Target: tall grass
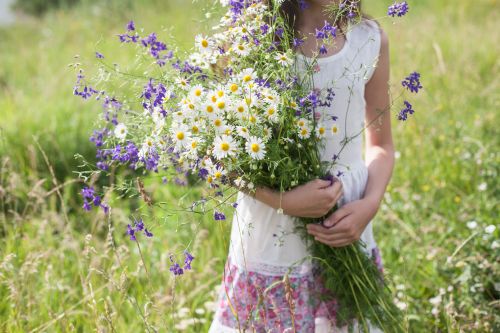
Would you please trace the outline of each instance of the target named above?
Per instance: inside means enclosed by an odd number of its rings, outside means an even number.
[[[90,160],[95,153],[88,139],[98,109],[71,96],[75,76],[66,64],[77,61],[88,63],[96,49],[119,62],[126,62],[131,54],[108,38],[122,32],[127,21],[133,19],[147,30],[177,36],[182,47],[190,47],[190,37],[203,28],[205,1],[149,1],[127,6],[84,3],[70,10],[49,12],[43,19],[28,19],[13,27],[0,30],[0,212],[0,332],[166,331],[205,332],[212,317],[211,310],[226,254],[230,223],[214,223],[212,217],[185,213],[171,214],[145,206],[139,198],[125,201],[111,194],[107,199],[113,207],[109,220],[100,212],[82,213],[77,193],[81,187],[73,173],[79,162],[72,157],[77,151]],[[391,78],[394,86],[411,71],[420,70],[425,88],[422,95],[413,99],[416,115],[405,124],[394,123],[398,159],[393,179],[375,223],[375,234],[383,255],[385,267],[395,281],[394,298],[405,311],[411,332],[500,331],[498,280],[500,281],[498,214],[499,198],[499,64],[498,3],[488,0],[462,2],[421,0],[410,2],[410,14],[400,21],[380,20],[390,38],[392,71]],[[200,190],[168,186],[153,177],[146,181],[146,190],[156,202],[168,202],[171,209],[188,206],[200,195]],[[170,253],[180,253],[187,245],[194,254],[193,271],[175,280],[168,270]],[[137,243],[130,241],[125,234],[126,224],[141,212],[155,233],[152,240],[139,238]],[[380,2],[366,2],[367,12],[378,18],[384,15],[386,6]],[[489,225],[498,225],[491,234],[484,228]]]

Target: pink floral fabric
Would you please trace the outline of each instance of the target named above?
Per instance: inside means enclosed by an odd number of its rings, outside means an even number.
[[[327,318],[335,327],[335,319],[338,305],[334,298],[329,302],[320,301],[325,292],[321,282],[312,273],[301,276],[291,276],[286,278],[282,275],[269,275],[242,269],[231,263],[230,257],[225,268],[216,320],[226,327],[233,328],[242,332],[246,330],[259,333],[283,333],[290,332],[315,333],[315,318]],[[378,248],[374,248],[371,256],[381,271],[383,266]]]

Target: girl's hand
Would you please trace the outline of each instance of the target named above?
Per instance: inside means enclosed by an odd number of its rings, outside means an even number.
[[[337,210],[324,221],[323,225],[313,224],[307,225],[307,230],[317,241],[333,247],[341,247],[349,245],[360,239],[362,233],[371,219],[375,216],[379,205],[367,199],[361,199],[346,204]]]
[[[334,179],[333,184],[328,180],[316,179],[293,189],[287,192],[283,193],[281,200],[281,206],[284,213],[291,216],[313,218],[318,218],[326,215],[335,205],[341,197],[343,193],[342,184],[339,180]]]

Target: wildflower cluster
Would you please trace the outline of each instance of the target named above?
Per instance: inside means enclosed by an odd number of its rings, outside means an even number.
[[[421,74],[417,72],[413,72],[402,81],[401,85],[409,91],[413,93],[417,93],[424,87],[421,85],[420,78]],[[405,100],[404,102],[405,108],[401,109],[398,115],[398,120],[405,121],[407,120],[408,116],[414,113],[413,107],[409,102]]]
[[[149,238],[153,237],[153,234],[146,228],[142,219],[138,219],[140,220],[134,220],[134,221],[133,225],[128,224],[127,227],[127,233],[130,237],[130,240],[135,241],[137,240],[136,235],[136,234],[140,232],[144,233],[145,236]]]
[[[105,203],[103,203],[100,196],[96,194],[94,188],[92,187],[84,187],[81,192],[84,202],[83,206],[84,210],[89,211],[92,209],[92,205],[96,207],[101,207],[106,215],[109,211],[109,206]]]
[[[186,270],[191,270],[191,264],[194,259],[194,258],[188,251],[184,251],[184,264],[183,268],[176,260],[174,256],[172,255],[168,256],[171,263],[169,270],[176,276],[178,276],[183,275]]]
[[[407,2],[405,1],[399,3],[397,2],[396,2],[392,5],[388,7],[388,11],[387,13],[388,15],[393,17],[397,16],[400,17],[406,15],[409,10],[409,6]]]

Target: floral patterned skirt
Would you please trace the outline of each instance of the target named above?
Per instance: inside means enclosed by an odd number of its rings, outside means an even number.
[[[225,268],[223,282],[221,286],[218,309],[210,331],[212,333],[238,332],[277,333],[296,332],[300,333],[337,332],[342,332],[348,328],[336,328],[335,321],[338,305],[334,298],[328,301],[321,301],[326,292],[321,283],[312,273],[301,276],[275,275],[270,275],[244,270],[233,264],[229,258]],[[380,269],[383,270],[380,254],[378,248],[372,248],[372,258]],[[373,328],[371,332],[377,332]]]

